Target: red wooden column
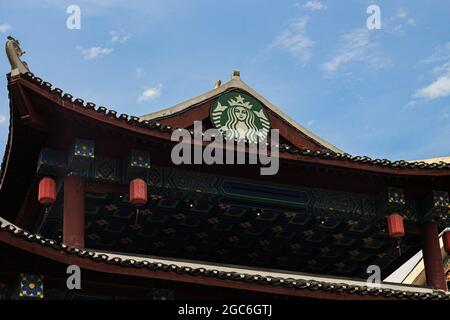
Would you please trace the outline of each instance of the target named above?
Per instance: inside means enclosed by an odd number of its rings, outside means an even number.
[[[63,228],[63,243],[69,246],[73,246],[81,248],[84,248],[84,244],[85,196],[85,191],[86,187],[85,178],[80,176],[66,176],[64,179],[64,205]]]
[[[435,289],[447,290],[447,285],[446,285],[444,269],[443,264],[439,242],[438,229],[436,222],[427,222],[422,224],[421,229],[422,243],[423,255],[425,270],[427,285]]]

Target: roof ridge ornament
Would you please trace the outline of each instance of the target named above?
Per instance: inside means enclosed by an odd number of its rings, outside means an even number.
[[[5,48],[8,59],[11,66],[11,76],[15,76],[29,72],[30,72],[29,68],[26,62],[21,60],[21,56],[27,52],[21,50],[19,41],[12,37],[11,35],[6,38],[8,39],[6,43]]]
[[[240,70],[236,69],[234,69],[232,75],[232,79],[236,78],[240,78]]]

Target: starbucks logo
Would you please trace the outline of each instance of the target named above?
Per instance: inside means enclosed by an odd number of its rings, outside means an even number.
[[[270,129],[270,123],[267,114],[262,106],[257,100],[250,96],[239,92],[230,92],[219,97],[213,104],[211,111],[211,120],[214,126],[221,132],[225,139],[243,141],[243,140],[252,143],[256,143],[267,138],[268,133]]]

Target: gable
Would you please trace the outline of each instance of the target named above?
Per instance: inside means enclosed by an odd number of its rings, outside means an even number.
[[[330,143],[322,139],[296,122],[243,82],[238,75],[234,74],[232,80],[204,94],[166,109],[146,115],[140,117],[141,119],[157,121],[164,125],[169,125],[176,128],[191,128],[194,121],[202,121],[204,129],[212,128],[214,127],[222,131],[226,120],[230,120],[229,124],[237,119],[230,119],[230,110],[233,109],[236,114],[250,114],[249,116],[241,115],[242,119],[252,124],[261,130],[262,135],[266,134],[266,131],[270,129],[278,129],[280,134],[280,142],[289,144],[298,148],[307,148],[313,151],[321,151],[328,150],[340,153],[344,152]],[[221,113],[226,109],[230,109],[225,114]],[[219,110],[217,108],[219,102],[220,104]]]

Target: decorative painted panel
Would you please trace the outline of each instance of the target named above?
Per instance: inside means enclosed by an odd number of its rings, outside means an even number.
[[[18,297],[22,299],[31,298],[36,298],[40,299],[44,298],[44,285],[43,280],[44,282],[43,276],[39,275],[24,274],[20,274],[18,293]]]
[[[164,169],[166,178],[165,182],[168,183],[164,186],[171,189],[189,190],[195,192],[201,193],[218,194],[217,185],[216,187],[218,176],[205,174],[190,171],[175,169],[170,169],[166,168],[168,169]]]
[[[432,220],[441,222],[446,223],[448,220],[450,213],[450,201],[448,192],[444,191],[433,190],[425,200],[423,206],[423,210],[424,214],[422,218],[423,221],[428,221]]]
[[[206,195],[210,198],[218,197],[216,200],[224,204],[235,204],[253,206],[257,201],[262,206],[275,209],[281,206],[286,210],[307,210],[314,209],[313,214],[320,215],[330,215],[342,218],[372,219],[376,217],[375,200],[373,196],[329,190],[309,188],[303,188],[286,185],[270,184],[262,184],[257,181],[247,180],[165,167],[150,166],[150,157],[148,152],[139,150],[132,150],[127,161],[94,156],[94,145],[90,141],[77,139],[74,144],[73,152],[69,157],[69,167],[76,172],[81,172],[90,164],[88,179],[127,184],[132,170],[136,170],[134,174],[144,175],[149,186],[151,194],[163,194],[167,197],[177,199],[178,195],[183,199],[198,201]],[[405,205],[405,200],[400,189],[388,188],[384,195],[384,206]],[[196,205],[195,208],[205,213],[210,210],[209,205]]]
[[[49,175],[54,176],[63,175],[66,170],[66,163],[67,161],[65,153],[56,150],[44,148],[40,152],[37,163],[37,175]]]
[[[162,167],[156,167],[154,166],[148,170],[147,178],[147,182],[149,186],[157,187],[161,188],[164,187],[164,172]]]
[[[314,202],[312,205],[316,214],[321,215],[330,215],[343,218],[349,218],[370,219],[375,216],[375,202],[371,197],[353,193],[341,192],[319,189],[313,189],[312,194],[314,197]]]
[[[380,215],[385,216],[395,212],[400,213],[402,212],[406,204],[405,196],[401,188],[388,187],[381,192],[378,198],[378,202],[377,204]]]
[[[240,198],[244,198],[265,202],[269,202],[279,204],[298,206],[308,206],[311,202],[311,198],[307,191],[286,186],[282,186],[266,184],[262,184],[255,181],[252,181],[228,178],[224,178],[220,180],[220,189],[224,195]]]
[[[96,157],[92,163],[89,176],[94,178],[96,180],[110,182],[122,182],[122,173],[121,162],[115,159],[103,157]]]
[[[133,149],[130,151],[130,155],[129,166],[135,168],[139,168],[150,169],[151,165],[150,164],[150,153],[147,151]]]
[[[95,157],[95,147],[94,142],[89,140],[83,139],[75,139],[68,158],[68,167],[70,171],[70,174],[87,175],[89,167]]]
[[[148,171],[151,167],[150,158],[150,153],[147,151],[132,149],[130,152],[129,157],[126,164],[127,174],[124,180],[130,180],[136,178],[142,178],[146,179],[147,177]]]

